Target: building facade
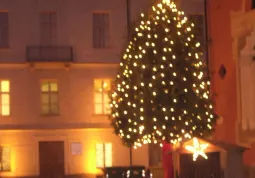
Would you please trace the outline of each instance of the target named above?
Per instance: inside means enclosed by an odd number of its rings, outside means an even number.
[[[107,166],[129,166],[129,149],[123,146],[119,138],[114,134],[107,116],[109,112],[108,103],[108,93],[111,88],[111,82],[115,77],[119,62],[120,54],[127,39],[127,17],[125,0],[109,0],[105,3],[100,0],[0,0],[0,146],[0,177],[47,176],[66,174],[71,175],[84,174],[88,176],[94,176],[102,173],[100,168]],[[196,32],[202,45],[206,46],[206,33],[205,0],[180,0],[176,2],[186,14],[197,25]],[[155,167],[161,167],[161,149],[155,145],[145,146],[133,151],[133,164]],[[131,22],[135,21],[141,11],[145,11],[153,1],[143,0],[130,0],[130,6]]]
[[[254,21],[255,15],[255,1],[246,1],[244,5],[244,11],[235,11],[231,13],[231,24],[232,46],[232,51],[233,59],[235,62],[237,89],[237,93],[236,97],[237,101],[237,116],[236,120],[237,126],[236,137],[238,142],[244,145],[250,149],[245,153],[244,161],[248,167],[247,173],[248,172],[251,178],[255,176],[255,170],[254,166],[255,160],[254,152],[255,154],[254,133],[254,121],[255,119],[253,106],[254,100],[254,73],[255,39],[255,25]]]
[[[255,177],[254,165],[255,161],[254,128],[254,110],[253,106],[254,88],[254,73],[252,72],[254,60],[254,52],[255,40],[254,35],[255,25],[254,21],[255,17],[255,0],[241,0],[227,1],[208,1],[208,22],[209,34],[210,64],[212,80],[212,89],[214,93],[214,98],[216,105],[216,111],[221,117],[214,135],[214,139],[221,140],[232,143],[236,143],[249,148],[244,154],[244,163],[246,168],[246,177]]]
[[[16,0],[0,0],[0,83],[1,87],[0,136],[0,177],[42,176],[47,177],[54,175],[74,175],[79,174],[94,175],[101,174],[100,168],[107,166],[129,166],[129,149],[124,146],[119,138],[114,134],[107,116],[109,112],[108,103],[108,93],[111,86],[111,82],[115,77],[118,66],[121,51],[127,38],[126,1],[111,0],[103,4],[101,0],[26,0],[22,1]],[[148,166],[148,148],[145,146],[133,152],[133,164]],[[133,20],[147,6],[146,1],[132,2],[130,8]]]

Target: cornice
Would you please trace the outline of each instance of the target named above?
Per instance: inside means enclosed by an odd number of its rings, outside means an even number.
[[[73,69],[92,68],[114,68],[114,69],[118,68],[119,64],[120,63],[73,63],[55,62],[39,62],[31,63],[25,62],[23,63],[0,63],[0,69],[28,69],[32,70],[41,69],[64,69],[68,70]]]

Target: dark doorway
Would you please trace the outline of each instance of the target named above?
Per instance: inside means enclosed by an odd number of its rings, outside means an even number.
[[[60,178],[64,177],[64,142],[62,141],[56,141],[52,142],[39,142],[39,157],[40,173],[40,177],[43,178]]]
[[[199,156],[196,161],[193,161],[193,155],[191,154],[181,154],[180,157],[180,178],[220,178],[224,175],[221,174],[220,157],[220,153],[218,152],[213,152],[211,153],[207,153],[208,159],[204,159],[203,157]]]

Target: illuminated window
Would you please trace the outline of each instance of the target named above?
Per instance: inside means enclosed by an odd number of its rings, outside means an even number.
[[[10,114],[10,82],[7,80],[2,80],[1,82],[0,80],[1,87],[0,85],[0,89],[1,95],[0,93],[1,99],[1,109],[0,111],[2,116],[9,116]]]
[[[99,143],[101,144],[96,144],[96,167],[100,168],[107,167],[111,167],[112,165],[112,144],[110,143]]]
[[[43,115],[55,115],[59,114],[58,96],[58,85],[56,81],[45,81],[41,83],[41,110]]]
[[[95,93],[94,94],[94,101],[95,107],[94,105],[95,110],[95,114],[108,114],[110,113],[109,98],[109,92],[111,88],[111,84],[110,80],[108,80],[96,79],[94,82]]]
[[[0,147],[0,171],[8,171],[12,170],[10,168],[10,150],[12,150],[8,147]]]

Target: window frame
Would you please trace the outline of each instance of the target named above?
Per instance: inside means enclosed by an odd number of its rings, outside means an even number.
[[[94,101],[93,99],[94,105],[94,114],[97,115],[108,115],[110,114],[110,103],[107,104],[105,101],[105,96],[109,97],[108,98],[108,102],[110,98],[109,96],[112,86],[112,80],[108,78],[109,79],[105,78],[97,78],[95,79],[94,80]],[[97,81],[101,81],[101,83],[100,87],[102,88],[102,92],[97,91],[96,87],[95,86],[95,82]],[[109,81],[110,88],[109,91],[103,89],[104,81]],[[100,102],[96,102],[96,94],[100,94],[101,96],[101,104]],[[102,112],[100,113],[96,113],[96,105],[100,105],[100,107]],[[108,112],[105,112],[105,110],[109,110]]]
[[[205,46],[206,40],[206,32],[205,15],[203,14],[198,14],[190,13],[192,14],[188,14],[188,19],[193,23],[194,23],[196,29],[198,26],[198,29],[203,29],[200,31],[204,32],[202,34],[198,36],[199,35],[196,35],[198,39],[199,39],[203,40],[199,42],[202,43],[201,45]],[[202,23],[196,23],[200,21],[196,20],[199,19],[196,17],[201,17],[202,19]],[[201,25],[196,25],[199,24]]]
[[[56,44],[57,42],[57,37],[58,31],[57,33],[58,23],[58,15],[56,11],[41,11],[39,15],[40,15],[40,44],[44,46],[51,46]],[[47,20],[44,19],[46,16]]]
[[[207,45],[208,41],[206,34],[207,26],[205,17],[206,18],[205,14],[201,13],[191,13],[187,15],[189,21],[191,21],[195,25],[193,33],[195,34],[195,39],[200,43],[202,51],[202,57],[204,60],[208,60],[206,58],[208,52],[207,49]],[[200,17],[202,20],[202,22],[200,23],[197,17]],[[199,33],[196,33],[201,31],[203,33],[200,35],[196,35]],[[200,30],[195,30],[196,28]]]
[[[11,87],[10,88],[11,83],[10,85],[10,80],[6,79],[0,79],[0,116],[3,117],[7,117],[11,116],[11,98],[10,93]],[[3,115],[2,108],[4,104],[2,102],[2,95],[5,95],[8,94],[9,98],[8,104],[9,108],[9,114],[7,115]],[[4,81],[8,81],[9,85],[8,88],[9,86],[9,91],[7,92],[5,91],[4,93],[2,90],[2,82]]]
[[[40,99],[41,104],[40,102],[41,108],[41,115],[44,116],[59,116],[60,112],[59,103],[59,85],[57,80],[42,80],[40,83],[40,93],[41,101]],[[42,98],[42,96],[45,94],[47,94],[48,100],[49,102],[47,104],[43,103]],[[51,91],[51,86],[50,88],[51,83],[53,83],[57,85],[57,91]],[[48,87],[48,90],[50,91],[42,91],[42,85],[44,84],[47,83]],[[50,108],[49,109],[48,113],[43,113],[43,106],[46,105]],[[55,103],[53,103],[51,97],[52,99],[52,95],[56,95],[57,97],[57,102]],[[55,106],[55,104],[57,108],[57,112],[56,113],[52,110],[52,106]]]
[[[4,24],[0,23],[0,49],[8,49],[10,45],[10,38],[9,23],[9,12],[7,11],[0,11],[0,15],[2,13],[7,14],[6,24],[2,23]],[[6,38],[6,43],[2,42],[1,38],[2,34],[2,31],[4,31],[4,29],[6,34],[2,36],[5,36]]]
[[[96,149],[97,149],[97,145],[102,145],[103,147],[103,154],[102,152],[103,156],[102,158],[103,160],[103,167],[97,165],[98,159],[97,150],[96,151],[96,168],[100,168],[111,167],[113,163],[112,159],[113,155],[112,157],[113,153],[112,155],[113,148],[112,150],[113,146],[114,145],[110,142],[104,142],[102,143],[96,143]],[[106,153],[106,145],[109,144],[111,145],[111,149],[110,153]],[[106,155],[108,156],[110,155],[111,157],[109,166],[108,164],[105,163],[107,163],[106,159]]]
[[[92,14],[92,45],[94,49],[109,49],[111,45],[110,40],[111,20],[111,16],[110,12],[104,11],[94,11]],[[100,32],[97,32],[101,34],[97,36],[96,32],[97,30],[95,29],[99,29]],[[107,18],[107,22],[103,21],[102,20],[102,19]],[[96,16],[98,16],[97,18],[99,19],[96,23]],[[100,23],[97,22],[100,21],[100,20],[102,21]],[[99,36],[103,36],[103,38],[101,37]],[[105,15],[106,17],[104,17]]]

